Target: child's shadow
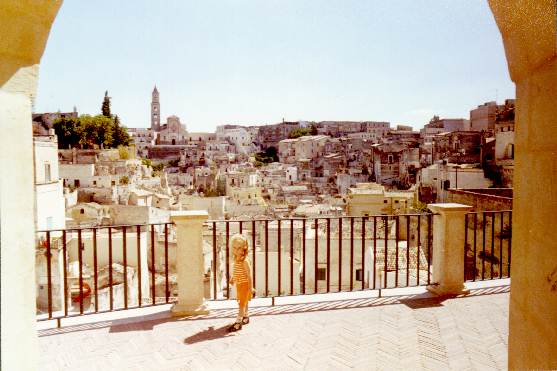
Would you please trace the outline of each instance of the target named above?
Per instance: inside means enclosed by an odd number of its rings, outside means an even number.
[[[218,339],[231,335],[231,333],[227,330],[230,325],[226,325],[215,329],[214,326],[211,326],[205,330],[197,333],[184,339],[184,344],[193,344],[199,342]]]

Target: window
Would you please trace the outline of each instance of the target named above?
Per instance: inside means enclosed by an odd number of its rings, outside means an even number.
[[[393,202],[398,203],[399,203],[399,200],[396,200]]]
[[[356,269],[356,281],[362,281],[363,279],[363,273],[362,269]]]
[[[45,166],[45,182],[51,182],[51,168],[49,163],[45,163],[44,168]]]
[[[388,204],[388,200],[387,200],[382,201],[386,204],[387,202]]]
[[[320,280],[326,280],[326,268],[318,268],[318,272],[317,279]]]
[[[116,185],[116,181],[114,180],[112,180],[111,183],[112,186]]]
[[[95,180],[93,181],[93,185],[97,186],[95,185],[97,185],[97,181]]]
[[[80,181],[79,179],[75,179],[74,181],[74,185],[75,187],[79,187],[80,185]]]
[[[388,155],[388,163],[391,164],[395,161],[394,160],[393,155]]]
[[[82,207],[80,210],[80,214],[84,214],[84,210]]]

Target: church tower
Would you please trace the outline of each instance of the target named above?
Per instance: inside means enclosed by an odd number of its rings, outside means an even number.
[[[159,93],[155,85],[153,92],[152,91],[151,113],[151,127],[152,131],[160,131],[160,110]]]

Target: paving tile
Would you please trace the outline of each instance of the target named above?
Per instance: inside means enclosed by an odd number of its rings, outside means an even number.
[[[41,369],[48,370],[251,370],[255,369],[276,370],[304,369],[311,370],[405,370],[409,369],[438,370],[443,369],[466,370],[487,369],[502,370],[507,368],[508,308],[509,292],[486,295],[473,293],[469,296],[437,302],[435,298],[418,300],[390,298],[386,300],[339,300],[322,303],[291,304],[251,308],[251,323],[235,334],[228,334],[225,327],[232,322],[236,311],[228,309],[215,309],[211,314],[195,320],[178,320],[163,316],[155,320],[131,323],[123,320],[106,321],[93,325],[83,325],[52,330],[48,329],[39,331],[39,342],[41,354]]]

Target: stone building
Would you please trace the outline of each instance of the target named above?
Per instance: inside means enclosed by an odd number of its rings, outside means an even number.
[[[187,143],[188,133],[185,125],[181,123],[179,117],[172,115],[167,118],[167,123],[161,127],[157,137],[156,144],[165,145],[183,145]]]
[[[477,131],[482,131],[494,130],[495,126],[497,111],[499,107],[495,101],[491,101],[485,103],[470,111],[470,130]]]
[[[134,144],[135,144],[138,156],[142,158],[147,158],[149,154],[148,149],[151,146],[155,145],[156,133],[150,128],[129,128],[128,131]]]
[[[37,230],[42,230],[61,229],[65,228],[65,202],[63,190],[63,182],[59,173],[57,136],[53,134],[51,129],[51,135],[45,136],[33,136],[34,162],[35,182],[36,218],[36,226]]]
[[[433,148],[433,161],[446,159],[448,162],[461,163],[480,163],[480,153],[482,137],[482,133],[477,131],[457,131],[453,132],[439,134],[434,137]]]
[[[461,164],[449,163],[445,160],[436,163],[420,170],[417,176],[418,196],[420,201],[425,203],[438,202],[447,202],[448,196],[448,190],[451,188],[466,189],[473,189],[487,188],[492,185],[492,181],[485,176],[484,170],[475,164]]]
[[[160,104],[159,93],[156,87],[157,86],[155,86],[152,93],[151,110],[151,130],[154,132],[158,132],[161,128],[160,121],[161,123],[160,116]]]
[[[381,184],[390,185],[398,184],[400,182],[401,168],[401,162],[403,157],[403,153],[407,146],[396,143],[387,143],[383,144],[377,144],[372,147],[372,174],[374,177],[376,182]]]
[[[346,198],[347,206],[346,205],[347,214],[351,216],[364,216],[401,214],[407,212],[413,204],[414,195],[414,191],[391,192],[387,192],[384,186],[374,183],[358,183],[356,187],[352,187],[348,190],[348,194]]]
[[[284,139],[287,139],[291,131],[292,131],[301,127],[299,122],[283,122],[282,123],[270,125],[261,126],[258,131],[257,142],[263,150],[270,147],[277,147],[279,142]]]
[[[303,159],[314,159],[324,155],[325,153],[325,146],[330,137],[323,135],[316,135],[312,136],[304,136],[294,139],[287,139],[281,140],[278,144],[278,151],[280,162],[292,164]]]

